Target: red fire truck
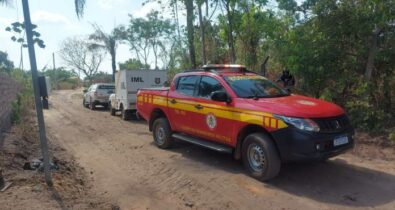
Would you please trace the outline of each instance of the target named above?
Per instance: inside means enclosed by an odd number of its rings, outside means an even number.
[[[242,159],[244,165],[252,177],[265,181],[274,177],[279,173],[282,163],[300,160],[322,160],[338,155],[353,147],[353,140],[354,130],[342,108],[332,103],[317,99],[299,95],[291,94],[266,78],[248,70],[242,65],[206,65],[201,69],[180,73],[176,75],[169,88],[140,89],[137,94],[138,101],[137,106],[138,113],[149,122],[149,130],[153,132],[154,141],[159,148],[165,149],[169,147],[174,139],[188,142],[220,152],[233,154],[236,159]]]

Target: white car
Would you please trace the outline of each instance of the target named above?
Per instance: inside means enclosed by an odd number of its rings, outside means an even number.
[[[84,107],[89,108],[93,110],[95,109],[97,105],[101,105],[106,109],[108,109],[109,105],[109,96],[113,93],[115,88],[114,84],[108,83],[95,83],[97,84],[93,84],[86,90],[84,90],[83,103]]]

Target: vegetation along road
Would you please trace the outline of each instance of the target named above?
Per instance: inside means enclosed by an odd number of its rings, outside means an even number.
[[[49,133],[54,136],[52,143],[62,145],[90,175],[92,179],[94,191],[115,203],[122,209],[228,209],[366,209],[395,209],[395,154],[393,149],[376,148],[376,146],[357,142],[355,150],[323,163],[302,163],[285,165],[278,178],[268,183],[260,182],[246,175],[241,163],[232,159],[231,155],[224,155],[184,143],[177,143],[171,150],[161,150],[154,145],[151,134],[143,121],[124,122],[118,117],[113,117],[105,110],[90,111],[82,106],[81,91],[56,91],[51,98],[52,106],[45,115]]]

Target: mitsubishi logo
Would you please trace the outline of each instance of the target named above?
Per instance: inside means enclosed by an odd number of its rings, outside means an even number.
[[[335,122],[335,128],[337,129],[341,128],[340,124],[337,120],[333,121]]]

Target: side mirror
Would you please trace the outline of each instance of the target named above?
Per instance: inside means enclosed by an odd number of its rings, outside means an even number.
[[[84,88],[83,93],[87,93],[88,91],[89,90],[85,89]]]
[[[217,101],[229,103],[231,102],[231,99],[228,94],[224,91],[216,91],[211,94],[211,98],[213,101]]]

